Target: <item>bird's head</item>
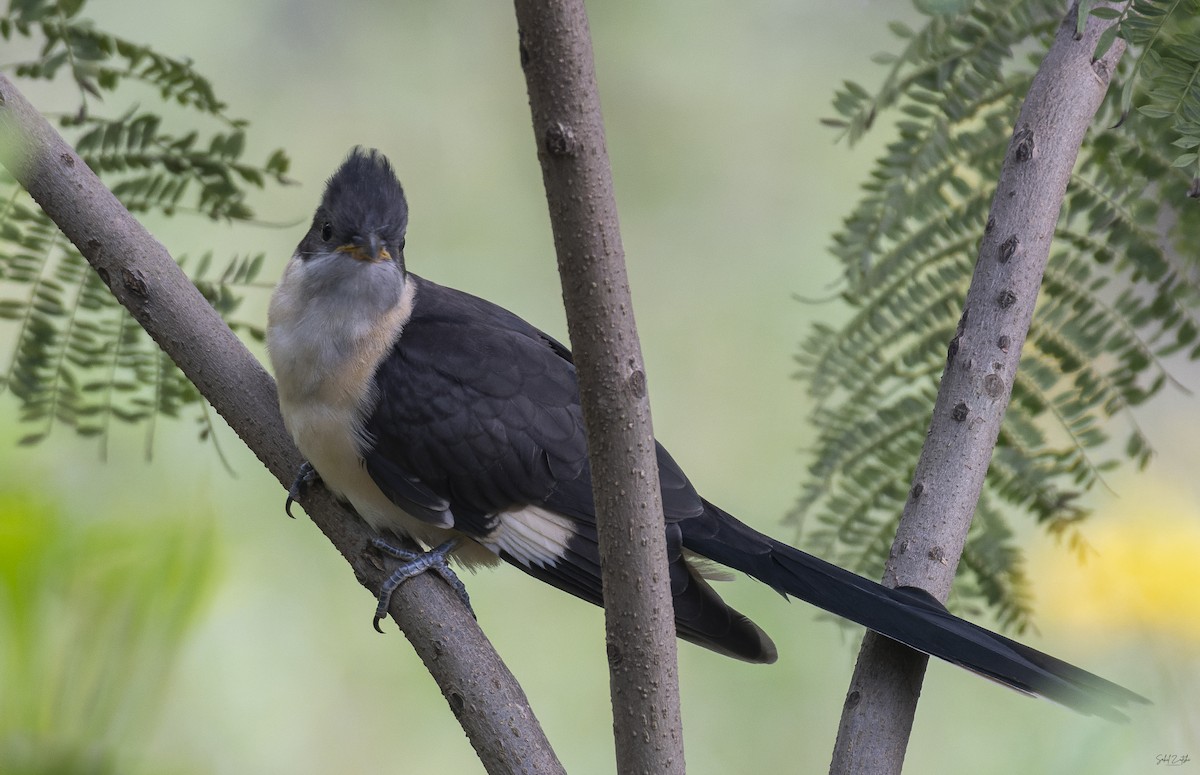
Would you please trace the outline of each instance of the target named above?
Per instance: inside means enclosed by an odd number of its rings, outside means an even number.
[[[275,294],[282,300],[291,299],[302,307],[319,299],[330,305],[357,308],[362,314],[371,315],[391,308],[398,303],[408,284],[404,261],[404,250],[408,208],[402,188],[390,163],[381,152],[356,147],[328,181],[310,227],[298,246]]]
[[[356,146],[327,183],[322,200],[315,213],[312,225],[297,249],[297,257],[302,260],[317,258],[350,260],[371,264],[393,262],[403,271],[404,265],[403,252],[408,216],[408,208],[402,188],[391,165],[385,156],[374,149],[366,150]]]
[[[271,299],[268,315],[268,347],[279,383],[281,395],[302,396],[320,388],[320,375],[337,370],[346,358],[364,358],[362,349],[374,342],[388,347],[412,309],[416,289],[404,267],[404,248],[408,211],[403,191],[389,160],[377,151],[354,148],[329,180],[311,225],[287,265]]]

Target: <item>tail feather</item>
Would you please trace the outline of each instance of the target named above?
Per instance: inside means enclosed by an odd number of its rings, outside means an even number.
[[[726,604],[699,573],[681,556],[670,564],[671,585],[677,634],[681,638],[734,658],[757,663],[771,663],[777,660],[777,650],[769,636],[750,619]]]
[[[920,651],[958,665],[1020,691],[1045,697],[1079,711],[1114,719],[1126,719],[1119,709],[1127,704],[1148,702],[1145,698],[1099,676],[954,616],[936,599],[923,590],[911,587],[889,588],[762,535],[707,502],[704,516],[685,521],[683,533],[684,548],[755,577],[785,595],[794,596]]]

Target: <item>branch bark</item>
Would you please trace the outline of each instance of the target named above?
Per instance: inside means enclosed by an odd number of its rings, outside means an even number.
[[[1100,61],[1091,61],[1097,39],[1113,21],[1089,18],[1083,36],[1076,37],[1077,4],[1067,14],[1022,106],[1002,169],[958,329],[952,341],[927,436],[885,570],[884,584],[920,586],[944,601],[948,595],[1009,399],[1023,344],[1029,328],[1064,195],[1083,138],[1103,98],[1125,44],[1118,39]],[[900,773],[928,657],[873,633],[866,634],[847,696],[831,764],[830,773]]]
[[[621,773],[683,773],[684,765],[676,657],[676,641],[656,454],[643,362],[633,314],[606,147],[587,18],[582,0],[515,0],[521,60],[526,77],[534,129],[551,218],[571,342],[578,372],[598,519],[617,767]]]
[[[159,243],[137,222],[61,137],[5,76],[0,75],[0,160],[86,258],[112,292],[179,367],[274,476],[287,488],[302,460],[281,422],[274,381],[208,304]],[[563,769],[549,745],[519,685],[453,592],[441,581],[426,573],[402,585],[393,597],[390,612],[434,677],[488,772],[495,773],[563,773]],[[321,487],[313,487],[301,501],[309,515],[349,563],[360,583],[375,593],[394,565],[368,546],[373,532]],[[364,628],[370,610],[364,606]]]

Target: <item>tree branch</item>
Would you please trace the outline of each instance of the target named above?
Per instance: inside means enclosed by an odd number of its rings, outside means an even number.
[[[282,424],[273,380],[218,316],[158,242],[138,223],[43,117],[25,99],[6,77],[0,74],[0,160],[86,258],[113,293],[178,366],[283,486],[289,485],[302,460]],[[452,591],[436,577],[424,574],[402,585],[393,597],[390,612],[429,669],[489,773],[559,773],[564,772],[531,711],[523,691]],[[359,581],[374,593],[394,565],[368,547],[373,532],[322,488],[314,486],[302,502],[309,515],[349,563]]]
[[[1091,61],[1098,37],[1113,21],[1090,18],[1081,39],[1076,37],[1077,6],[1071,7],[1035,77],[1019,115],[1001,172],[975,269],[956,336],[952,339],[930,426],[884,574],[884,584],[919,586],[945,601],[952,582],[1010,396],[1023,344],[1030,324],[1067,184],[1084,135],[1101,103],[1124,45],[1119,38],[1100,61]],[[885,638],[867,632],[846,699],[830,769],[831,773],[900,773],[928,658]]]
[[[684,765],[678,687],[675,632],[656,455],[643,362],[631,304],[595,75],[589,28],[582,0],[515,0],[521,59],[527,81],[534,129],[551,218],[571,342],[578,373],[597,512],[618,772],[628,773],[683,773]]]

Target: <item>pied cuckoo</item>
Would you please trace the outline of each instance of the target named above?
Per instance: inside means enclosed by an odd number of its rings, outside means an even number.
[[[356,148],[329,180],[311,226],[288,264],[270,302],[267,342],[285,424],[308,463],[296,485],[315,474],[375,529],[409,536],[433,551],[410,559],[395,581],[432,566],[457,585],[445,563],[448,555],[467,568],[504,562],[594,604],[602,603],[596,521],[575,370],[569,349],[511,312],[475,296],[433,283],[408,271],[403,257],[409,208],[391,164],[381,153]],[[772,663],[778,655],[773,642],[755,623],[727,605],[710,585],[703,559],[746,573],[786,596],[797,597],[895,640],[1027,693],[1044,696],[1083,712],[1120,718],[1119,707],[1145,699],[1096,675],[956,617],[931,595],[917,588],[887,588],[757,532],[701,497],[663,446],[656,445],[678,636],[717,652],[750,662]],[[380,595],[383,612],[390,590]]]

